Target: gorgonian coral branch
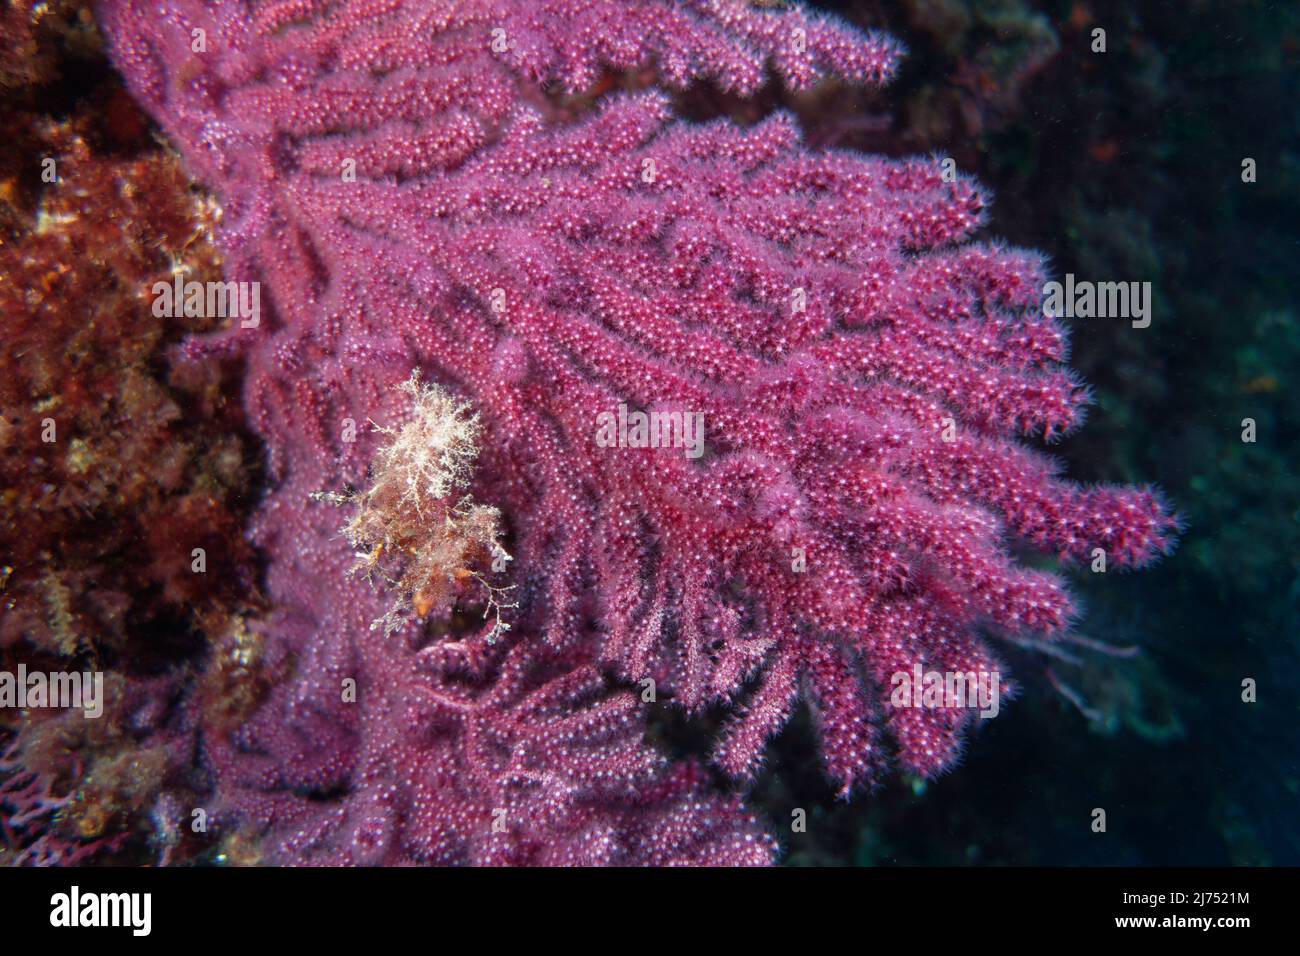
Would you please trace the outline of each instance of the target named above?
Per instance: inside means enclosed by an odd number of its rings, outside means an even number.
[[[1038,308],[1045,268],[1039,255],[975,240],[987,199],[969,179],[945,177],[938,162],[807,151],[788,115],[749,127],[677,124],[662,92],[607,97],[591,115],[559,123],[540,87],[586,90],[605,72],[647,67],[667,89],[706,79],[747,94],[769,68],[796,88],[830,75],[872,83],[889,78],[898,53],[890,42],[799,11],[760,10],[743,3],[282,2],[229,5],[111,0],[101,7],[118,64],[199,175],[222,197],[228,273],[269,286],[273,321],[191,347],[242,350],[251,363],[246,398],[280,478],[254,533],[275,558],[269,581],[282,606],[281,637],[301,657],[297,682],[279,714],[291,730],[252,729],[220,762],[242,780],[238,749],[266,755],[263,790],[343,787],[352,795],[335,816],[299,827],[319,843],[358,820],[392,819],[366,841],[422,859],[503,859],[481,841],[484,804],[462,815],[449,809],[465,775],[524,781],[559,813],[572,792],[621,803],[580,783],[628,738],[587,733],[625,704],[578,705],[559,693],[550,739],[508,716],[538,673],[563,684],[601,664],[692,709],[719,702],[734,710],[716,761],[734,776],[750,775],[801,693],[811,702],[829,771],[846,792],[883,765],[886,728],[903,766],[932,775],[953,762],[968,709],[896,707],[891,677],[911,670],[998,671],[986,635],[1061,635],[1075,612],[1059,577],[1016,564],[1014,542],[1073,559],[1103,548],[1114,565],[1140,565],[1169,544],[1175,523],[1151,490],[1076,487],[1020,437],[1057,435],[1078,425],[1087,392],[1065,367],[1065,331]],[[505,650],[433,634],[401,650],[356,636],[357,615],[374,598],[334,585],[342,558],[305,500],[309,490],[356,478],[366,445],[340,442],[337,421],[390,413],[386,394],[415,364],[482,412],[481,499],[500,503],[511,525],[520,626]],[[596,439],[612,414],[658,423],[704,421],[700,453]],[[358,716],[327,700],[340,676],[358,668],[381,685]],[[712,858],[752,859],[752,820]],[[398,748],[381,721],[409,722],[423,736]],[[449,695],[445,681],[468,681],[475,704]],[[261,816],[299,820],[311,811],[295,805]],[[304,740],[324,731],[332,745],[308,752]],[[657,787],[620,774],[625,793]]]

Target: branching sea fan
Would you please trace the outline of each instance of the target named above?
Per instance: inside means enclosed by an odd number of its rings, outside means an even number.
[[[1065,367],[1065,331],[1041,311],[1042,257],[976,239],[987,197],[933,158],[904,161],[804,147],[792,117],[778,114],[752,127],[676,122],[667,92],[702,81],[748,95],[771,73],[793,89],[833,76],[861,84],[887,81],[900,54],[893,42],[796,9],[764,9],[731,0],[536,2],[102,0],[101,17],[115,59],[134,91],[220,202],[228,279],[261,283],[271,308],[261,323],[189,345],[247,356],[246,406],[268,446],[275,481],[254,528],[280,612],[265,627],[295,671],[241,730],[206,740],[223,820],[266,829],[269,859],[378,862],[765,862],[775,848],[736,798],[715,795],[692,764],[669,767],[641,739],[649,700],[732,711],[714,759],[732,777],[749,778],[802,693],[813,708],[827,770],[846,795],[890,761],[931,776],[953,762],[970,708],[901,705],[891,694],[897,674],[998,672],[991,639],[1043,644],[1067,636],[1074,608],[1059,576],[1017,564],[1013,546],[1074,560],[1103,552],[1113,567],[1140,565],[1169,545],[1175,522],[1151,490],[1077,487],[1022,439],[1060,435],[1078,424],[1087,392]],[[369,630],[387,596],[347,573],[353,554],[337,534],[338,514],[310,494],[363,482],[375,436],[344,440],[344,421],[398,422],[393,388],[416,367],[482,416],[475,495],[502,508],[514,563],[493,586],[515,586],[511,628],[458,633],[424,621],[390,635]],[[702,448],[661,440],[686,420],[703,423]],[[612,415],[632,424],[616,442],[596,440]],[[650,89],[598,96],[632,72]]]

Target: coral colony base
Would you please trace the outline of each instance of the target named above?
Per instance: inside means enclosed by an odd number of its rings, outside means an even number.
[[[758,864],[774,860],[778,845],[702,765],[668,761],[643,739],[650,703],[730,712],[711,760],[724,775],[745,782],[800,699],[813,711],[826,771],[845,795],[872,784],[890,764],[927,777],[953,766],[984,687],[997,687],[999,640],[1048,649],[1070,640],[1074,606],[1058,575],[1018,565],[1011,550],[1137,567],[1170,546],[1177,523],[1151,489],[1075,486],[1023,439],[1057,437],[1080,424],[1087,391],[1065,367],[1065,330],[1042,310],[1045,268],[1039,255],[976,239],[987,198],[969,179],[946,177],[939,161],[808,150],[786,114],[747,127],[675,121],[667,92],[701,82],[749,95],[772,73],[794,90],[831,78],[874,85],[890,79],[901,51],[893,42],[802,11],[724,1],[458,0],[101,1],[98,10],[113,58],[136,96],[220,203],[226,281],[261,284],[261,322],[190,340],[184,353],[243,356],[245,407],[266,444],[273,481],[252,527],[276,610],[257,629],[269,666],[286,674],[237,725],[199,728],[214,821],[257,845],[256,857],[277,863]],[[618,408],[683,429],[660,442],[598,441]],[[897,675],[972,675],[971,700],[898,694]],[[448,455],[434,471],[405,437],[441,428]],[[635,70],[641,91],[574,99]],[[700,454],[683,454],[685,424],[699,423]]]

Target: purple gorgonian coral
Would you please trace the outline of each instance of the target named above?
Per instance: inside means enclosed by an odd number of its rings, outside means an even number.
[[[253,528],[278,612],[264,624],[270,653],[291,672],[245,725],[205,736],[222,819],[266,831],[265,855],[279,861],[530,863],[744,863],[769,861],[776,847],[736,796],[720,796],[695,764],[668,765],[642,738],[649,701],[730,710],[714,761],[730,777],[749,779],[802,694],[819,726],[825,768],[844,794],[873,781],[891,760],[920,775],[940,774],[957,756],[970,707],[901,705],[890,692],[899,672],[998,673],[995,641],[1068,641],[1074,606],[1059,575],[1018,564],[1013,546],[1073,561],[1102,551],[1114,567],[1141,565],[1170,545],[1176,522],[1151,489],[1075,486],[1024,438],[1061,435],[1079,423],[1087,391],[1064,364],[1066,332],[1039,307],[1046,269],[1039,255],[976,239],[987,197],[933,159],[898,160],[804,147],[792,118],[780,113],[749,128],[675,121],[668,92],[700,81],[748,95],[771,73],[796,90],[830,77],[863,84],[887,81],[900,53],[893,42],[808,13],[723,0],[542,2],[102,0],[100,14],[117,65],[199,179],[218,196],[228,280],[261,283],[269,306],[260,324],[194,340],[187,348],[244,355],[246,407],[268,447],[274,481]],[[501,510],[509,572],[473,569],[513,595],[508,630],[448,605],[391,633],[370,627],[392,600],[358,576],[338,512],[312,495],[365,484],[381,436],[411,416],[397,389],[415,368],[479,415],[473,497]],[[598,96],[606,77],[632,73],[642,90]],[[689,454],[673,428],[703,423]],[[598,440],[614,414],[628,440]]]

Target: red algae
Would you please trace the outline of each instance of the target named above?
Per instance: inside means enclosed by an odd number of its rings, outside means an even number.
[[[0,668],[103,672],[109,705],[102,720],[88,720],[76,711],[0,710],[0,862],[71,862],[107,858],[136,859],[157,828],[151,817],[168,791],[189,786],[174,747],[183,730],[175,693],[201,661],[210,638],[220,641],[238,625],[233,615],[255,597],[252,554],[242,537],[243,510],[257,474],[235,393],[236,367],[212,361],[171,369],[166,350],[183,336],[215,327],[209,320],[155,318],[144,293],[155,279],[218,277],[221,265],[210,235],[216,207],[191,185],[176,156],[148,133],[149,125],[105,66],[98,34],[85,4],[7,5],[0,44],[0,125],[8,131],[0,160],[0,310],[6,321],[0,363]]]

